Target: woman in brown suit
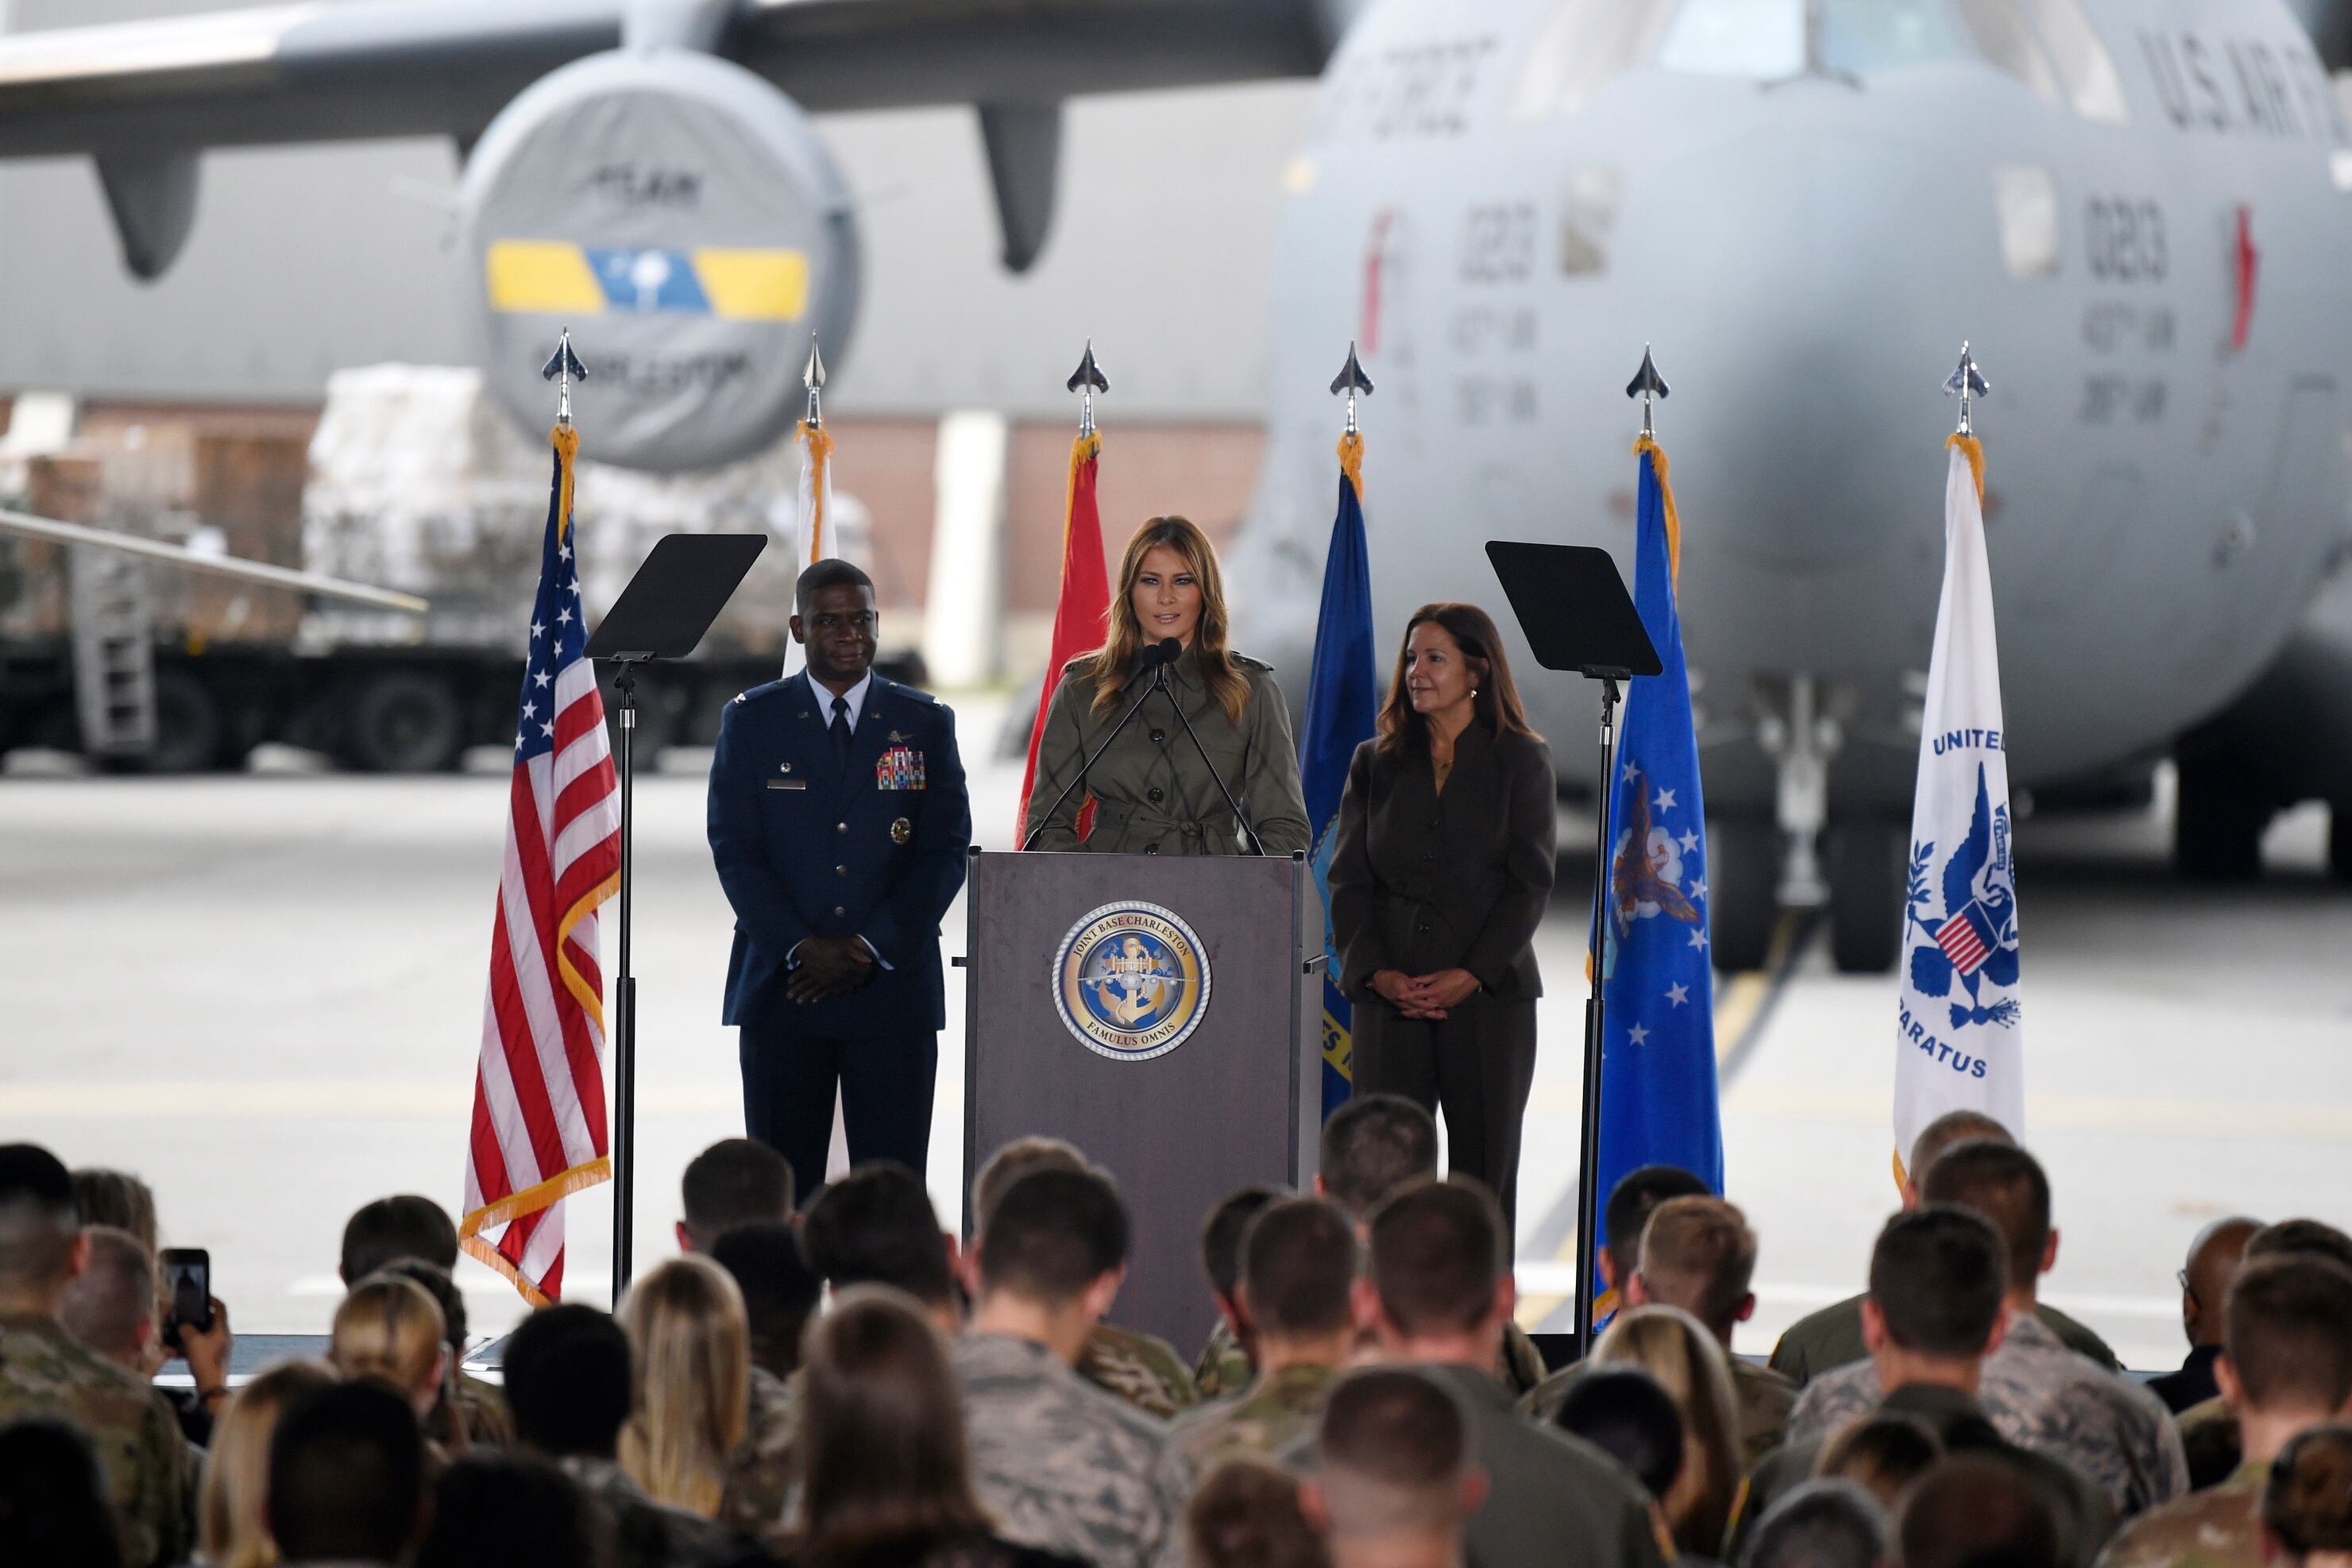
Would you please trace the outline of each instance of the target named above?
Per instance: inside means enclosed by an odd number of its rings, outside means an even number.
[[[1494,622],[1470,604],[1434,603],[1412,614],[1375,739],[1358,747],[1342,799],[1329,882],[1334,938],[1342,960],[1341,990],[1353,1001],[1353,1080],[1356,1092],[1397,1092],[1444,1116],[1452,1170],[1484,1181],[1514,1218],[1522,1118],[1531,1085],[1536,1048],[1535,1001],[1542,990],[1531,942],[1554,879],[1555,779],[1546,743],[1529,728]]]

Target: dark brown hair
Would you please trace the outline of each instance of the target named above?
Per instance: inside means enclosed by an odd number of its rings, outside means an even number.
[[[1948,1204],[1927,1203],[1916,1210],[1898,1214],[1887,1222],[1874,1246],[1869,1269],[1869,1296],[1882,1313],[1887,1336],[1903,1350],[1951,1362],[1981,1357],[2001,1313],[2008,1285],[2004,1244],[1990,1222],[1976,1210]]]
[[[2271,1468],[2261,1502],[2262,1520],[2268,1531],[2296,1563],[2313,1552],[2352,1551],[2352,1423],[2331,1422],[2306,1428],[2290,1440]]]
[[[1464,602],[1433,602],[1414,610],[1401,640],[1388,697],[1378,716],[1376,751],[1387,756],[1402,752],[1424,755],[1428,750],[1427,721],[1412,709],[1406,688],[1405,658],[1414,629],[1425,622],[1437,624],[1453,638],[1465,657],[1486,666],[1476,683],[1473,722],[1486,727],[1497,740],[1507,733],[1538,738],[1528,722],[1508,666],[1507,653],[1496,624],[1482,608]]]
[[[2004,1240],[2011,1287],[2020,1289],[2035,1281],[2041,1271],[2052,1232],[2052,1193],[2044,1172],[2033,1155],[2006,1140],[1979,1138],[1958,1143],[1937,1156],[1918,1182],[1922,1203],[1955,1204],[1985,1215]]]
[[[913,1562],[933,1548],[986,1534],[992,1527],[972,1488],[964,1408],[944,1344],[915,1300],[887,1287],[868,1285],[840,1291],[832,1310],[814,1321],[808,1334],[800,1447],[803,1478],[797,1562],[816,1568],[881,1561]]]
[[[2352,1272],[2329,1259],[2312,1254],[2275,1254],[2249,1259],[2235,1277],[2226,1299],[2224,1349],[2248,1403],[2258,1409],[2337,1411],[2352,1394]]]
[[[1484,1188],[1462,1176],[1424,1182],[1400,1190],[1376,1211],[1370,1220],[1370,1277],[1389,1320],[1405,1335],[1466,1331],[1478,1328],[1494,1308],[1498,1285],[1507,1265],[1502,1221],[1496,1201]]]
[[[1278,1201],[1264,1210],[1249,1226],[1244,1242],[1240,1284],[1246,1296],[1249,1314],[1261,1332],[1280,1337],[1333,1333],[1347,1329],[1351,1320],[1350,1291],[1357,1270],[1358,1246],[1354,1225],[1341,1207],[1325,1199],[1297,1197]]]
[[[1891,1511],[1911,1484],[1931,1469],[1944,1458],[1944,1445],[1935,1430],[1916,1415],[1883,1410],[1876,1415],[1851,1421],[1832,1436],[1820,1455],[1813,1472],[1816,1477],[1848,1480],[1864,1489]]]
[[[1194,658],[1203,683],[1232,721],[1238,725],[1250,696],[1248,684],[1234,664],[1227,645],[1230,623],[1219,563],[1213,546],[1198,526],[1180,515],[1151,517],[1137,531],[1125,550],[1109,607],[1109,628],[1105,646],[1091,656],[1090,676],[1096,687],[1093,708],[1099,714],[1115,708],[1145,636],[1133,606],[1132,594],[1146,554],[1154,548],[1164,547],[1180,555],[1200,588],[1202,602],[1189,653]]]
[[[1297,1478],[1279,1466],[1264,1459],[1241,1456],[1220,1462],[1199,1485],[1185,1510],[1186,1561],[1199,1568],[1322,1568],[1330,1561],[1322,1541],[1299,1510]]]

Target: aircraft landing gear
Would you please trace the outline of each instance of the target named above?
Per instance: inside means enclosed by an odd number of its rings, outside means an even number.
[[[1906,885],[1906,836],[1900,828],[1884,823],[1857,823],[1831,829],[1825,877],[1829,887],[1830,931],[1832,961],[1840,973],[1885,973],[1895,966],[1902,948],[1902,906]]]
[[[1768,956],[1778,914],[1778,890],[1784,859],[1779,830],[1769,821],[1720,820],[1708,825],[1709,882],[1707,906],[1710,950],[1716,968],[1728,973],[1761,969]]]
[[[2246,768],[2224,754],[2181,759],[2178,762],[2174,856],[2175,868],[2187,879],[2210,883],[2249,882],[2259,879],[2262,871],[2261,839],[2274,812],[2272,805]]]

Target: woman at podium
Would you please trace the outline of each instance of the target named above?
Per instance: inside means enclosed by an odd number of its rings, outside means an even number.
[[[1374,738],[1357,748],[1341,802],[1328,885],[1341,991],[1353,1001],[1353,1082],[1356,1091],[1402,1093],[1445,1120],[1452,1170],[1485,1181],[1514,1220],[1522,1119],[1532,1082],[1540,979],[1531,944],[1555,876],[1555,777],[1546,744],[1528,726],[1494,621],[1473,605],[1436,602],[1413,612]]]
[[[1227,647],[1228,619],[1218,561],[1207,536],[1183,517],[1151,518],[1131,538],[1122,559],[1105,647],[1066,666],[1050,707],[1023,834],[1024,848],[1187,855],[1247,853],[1246,833],[1232,806],[1237,804],[1266,855],[1286,855],[1309,847],[1308,827],[1287,710],[1269,666]]]

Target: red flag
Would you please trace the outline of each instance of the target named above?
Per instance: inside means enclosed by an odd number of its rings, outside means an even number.
[[[1016,838],[1025,835],[1025,819],[1047,716],[1062,669],[1069,660],[1103,647],[1107,635],[1110,592],[1106,570],[1097,495],[1100,436],[1090,430],[1079,434],[1072,447],[1060,587],[1048,666],[1031,736],[1015,829]],[[1082,805],[1077,820],[1078,837],[1085,839],[1091,826],[1094,806],[1090,796]]]

